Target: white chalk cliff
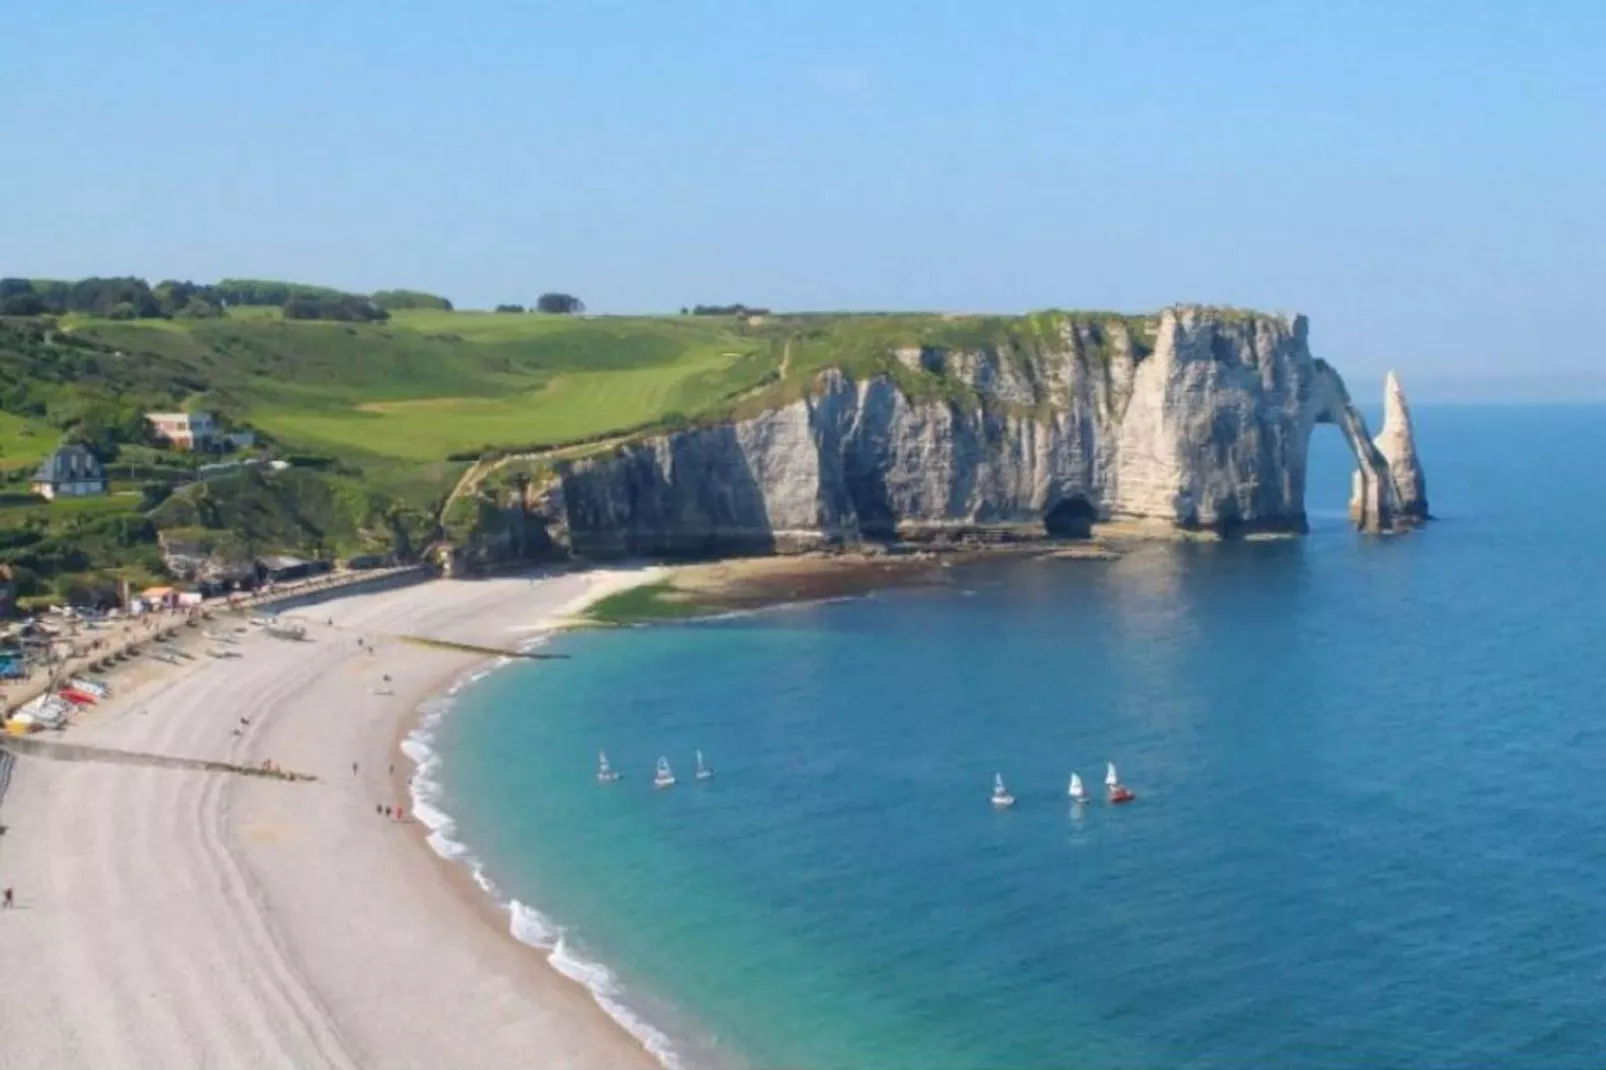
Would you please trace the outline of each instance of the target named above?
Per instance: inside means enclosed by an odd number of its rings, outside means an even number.
[[[1417,453],[1409,407],[1396,373],[1390,370],[1385,379],[1383,426],[1373,443],[1386,461],[1393,484],[1397,522],[1401,524],[1417,524],[1429,519],[1426,483]],[[1355,474],[1351,505],[1352,520],[1357,517],[1364,484],[1362,472],[1358,470]]]
[[[888,352],[883,370],[855,378],[835,369],[817,374],[802,397],[750,418],[638,440],[603,456],[562,464],[530,504],[551,543],[586,556],[788,550],[890,538],[1015,537],[1081,533],[1094,520],[1140,520],[1189,529],[1303,531],[1307,445],[1316,424],[1336,424],[1358,461],[1352,516],[1364,531],[1389,531],[1426,517],[1426,501],[1404,399],[1392,375],[1385,426],[1375,445],[1336,371],[1309,352],[1306,319],[1187,306],[1169,309],[1149,321],[1063,316],[1044,344],[947,349],[911,345]]]

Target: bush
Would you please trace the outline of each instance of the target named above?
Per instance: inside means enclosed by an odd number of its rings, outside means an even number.
[[[410,309],[430,309],[442,311],[453,311],[453,305],[451,301],[443,297],[419,291],[398,289],[379,291],[373,294],[371,300],[377,306],[387,310]]]
[[[697,316],[758,316],[770,314],[770,310],[766,308],[745,306],[739,303],[726,305],[695,305],[691,310],[691,314]]]
[[[326,296],[310,294],[301,294],[292,297],[283,304],[284,318],[291,320],[323,320],[341,322],[379,322],[389,319],[389,313],[368,299],[359,295],[341,294]]]

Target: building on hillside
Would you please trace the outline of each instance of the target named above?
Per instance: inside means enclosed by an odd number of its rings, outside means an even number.
[[[346,569],[356,571],[377,569],[389,567],[395,563],[393,554],[370,553],[351,556],[345,560],[344,565]]]
[[[151,412],[145,414],[145,419],[151,426],[156,437],[176,449],[183,450],[204,450],[214,446],[218,435],[218,428],[211,414],[204,412]]]
[[[80,444],[61,446],[45,460],[33,478],[31,488],[34,493],[51,500],[61,497],[82,497],[106,494],[107,484],[104,469],[100,462],[88,448]]]
[[[326,562],[305,560],[289,555],[270,555],[257,558],[257,572],[263,582],[282,582],[306,577],[327,571],[329,566]]]

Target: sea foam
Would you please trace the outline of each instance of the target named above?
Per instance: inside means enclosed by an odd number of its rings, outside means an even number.
[[[684,1066],[669,1037],[630,1008],[623,1000],[623,988],[615,974],[602,964],[580,956],[571,949],[561,928],[533,907],[505,896],[485,871],[484,864],[465,843],[455,838],[457,823],[441,806],[445,788],[437,778],[442,762],[434,747],[438,725],[455,706],[454,697],[513,660],[504,657],[491,666],[480,668],[454,682],[443,697],[425,704],[418,722],[399,747],[416,766],[409,783],[412,815],[430,831],[425,842],[443,859],[466,866],[475,884],[509,913],[511,935],[520,942],[547,953],[548,964],[565,977],[584,986],[601,1009],[633,1037],[667,1070],[681,1070]],[[520,644],[527,651],[549,640],[550,632]]]

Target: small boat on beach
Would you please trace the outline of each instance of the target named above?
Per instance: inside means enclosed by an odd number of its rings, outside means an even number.
[[[1110,803],[1115,804],[1125,803],[1134,800],[1136,795],[1127,788],[1120,782],[1115,765],[1111,761],[1107,766],[1105,781],[1107,789],[1107,796]]]
[[[1087,799],[1087,793],[1084,785],[1079,775],[1073,772],[1071,775],[1068,790],[1068,796],[1075,803],[1084,803]]]
[[[1007,789],[1001,774],[995,774],[995,781],[990,803],[996,808],[1009,808],[1015,804],[1015,798]]]
[[[676,778],[672,771],[669,761],[665,757],[661,757],[657,760],[653,784],[654,788],[659,789],[670,787],[676,784]]]
[[[696,757],[696,766],[695,779],[699,781],[711,780],[714,774],[712,769],[706,763],[702,752],[698,749],[695,753]]]
[[[598,770],[596,776],[599,783],[610,783],[618,780],[621,774],[613,769],[610,764],[605,752],[599,751],[598,762]]]
[[[72,688],[95,696],[99,698],[105,698],[110,694],[110,689],[105,683],[79,676],[73,678],[68,682]]]

